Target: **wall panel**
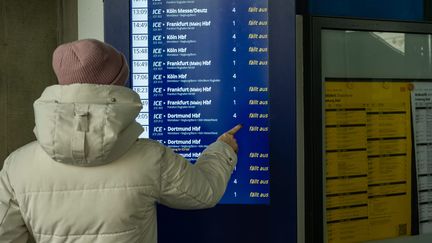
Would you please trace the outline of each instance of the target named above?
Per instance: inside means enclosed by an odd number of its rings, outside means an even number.
[[[45,87],[56,82],[51,66],[51,55],[58,42],[58,0],[30,1],[0,0],[1,12],[1,43],[0,50],[1,61],[0,108],[0,154],[0,162],[4,160],[7,155],[19,147],[35,139],[33,134],[34,120],[32,104],[38,98]]]

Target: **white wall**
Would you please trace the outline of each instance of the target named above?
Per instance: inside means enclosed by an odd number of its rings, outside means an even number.
[[[97,39],[102,41],[104,40],[103,9],[103,0],[78,0],[78,39],[92,38]]]

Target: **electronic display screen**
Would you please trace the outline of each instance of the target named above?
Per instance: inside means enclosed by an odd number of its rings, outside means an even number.
[[[143,107],[137,120],[145,129],[141,137],[154,139],[170,147],[193,163],[204,149],[226,131],[238,124],[242,124],[243,128],[236,135],[239,146],[238,162],[221,203],[226,204],[270,204],[269,124],[268,25],[268,0],[251,0],[245,1],[231,0],[130,0],[130,59],[132,88],[140,95]]]

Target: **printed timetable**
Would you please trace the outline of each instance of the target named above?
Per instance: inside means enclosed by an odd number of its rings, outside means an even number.
[[[412,84],[414,88],[411,94],[414,137],[415,156],[417,173],[417,189],[419,234],[432,233],[432,150],[432,136],[431,132],[432,112],[432,85],[429,83],[416,82]]]
[[[268,0],[253,0],[249,1],[231,0],[130,0],[130,46],[131,80],[133,89],[140,95],[143,107],[137,120],[145,129],[140,137],[154,139],[170,147],[189,160],[194,163],[203,150],[224,132],[238,124],[244,125],[236,136],[239,146],[238,162],[221,203],[230,204],[270,204],[269,146],[268,41]]]
[[[411,169],[412,157],[410,89],[412,85],[408,82],[378,82],[338,81],[326,80],[325,89],[325,208],[327,235],[328,242],[360,242],[409,235],[411,231]]]

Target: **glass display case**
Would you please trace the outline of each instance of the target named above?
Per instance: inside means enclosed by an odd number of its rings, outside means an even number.
[[[306,221],[307,242],[360,242],[429,233],[432,229],[432,67],[432,24],[313,17],[309,20],[306,31],[310,48],[305,48],[308,61],[305,82],[305,153]],[[323,224],[316,224],[318,218]]]

